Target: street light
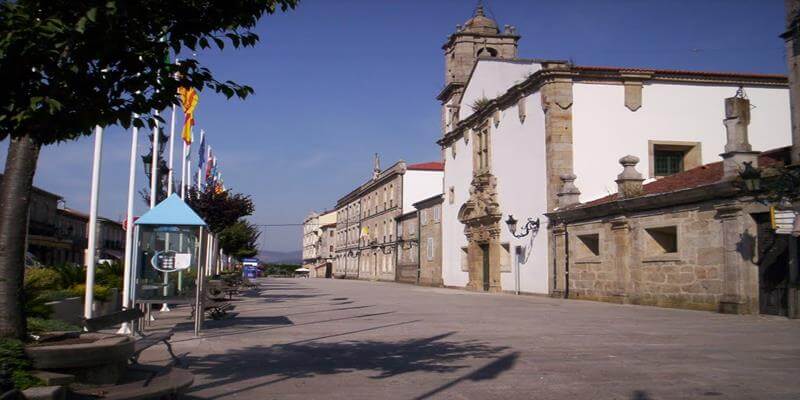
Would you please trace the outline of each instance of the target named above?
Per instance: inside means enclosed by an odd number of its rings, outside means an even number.
[[[519,238],[523,238],[529,234],[533,234],[535,236],[538,232],[540,225],[540,221],[538,218],[534,220],[530,217],[522,228],[524,230],[518,234],[516,233],[517,229],[517,220],[512,216],[514,215],[509,215],[508,219],[505,221],[510,232],[514,237]]]

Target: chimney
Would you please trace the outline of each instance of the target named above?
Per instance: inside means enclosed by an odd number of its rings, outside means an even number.
[[[374,153],[374,158],[373,179],[374,180],[378,178],[381,172],[380,163],[380,161],[378,153]]]
[[[621,158],[619,162],[623,167],[623,171],[618,176],[615,182],[618,184],[618,193],[621,198],[629,198],[638,196],[643,194],[643,187],[642,183],[644,180],[643,176],[634,168],[641,160],[637,157],[632,155],[628,155]]]
[[[750,102],[744,95],[741,88],[734,97],[725,99],[725,118],[723,122],[726,129],[726,139],[725,152],[720,155],[723,159],[723,180],[729,180],[738,177],[739,173],[744,168],[744,162],[752,162],[753,167],[757,167],[757,160],[759,152],[753,151],[748,138],[748,127],[750,120]]]
[[[573,183],[577,176],[573,174],[561,174],[560,178],[562,182],[561,190],[557,193],[558,199],[558,207],[562,208],[579,203],[580,190]]]

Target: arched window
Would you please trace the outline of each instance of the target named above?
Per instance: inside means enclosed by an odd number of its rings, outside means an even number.
[[[496,49],[489,47],[484,47],[479,50],[478,49],[477,56],[479,57],[484,56],[493,57],[497,57],[498,53]]]

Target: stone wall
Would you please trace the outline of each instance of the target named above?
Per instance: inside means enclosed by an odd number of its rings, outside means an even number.
[[[419,284],[427,286],[443,286],[442,269],[442,226],[441,221],[442,203],[441,198],[436,202],[419,207],[419,213],[426,213],[425,223],[420,222],[420,244],[419,249],[420,271]],[[433,246],[432,251],[432,259],[428,260],[428,249],[429,239],[432,239]],[[438,209],[437,214],[434,214],[434,208]]]
[[[706,202],[698,204],[569,224],[565,227],[569,245],[569,298],[705,310],[720,310],[726,293],[724,225],[719,203]],[[741,288],[739,299],[743,308],[738,312],[757,312],[758,268],[748,257],[754,252],[756,227],[753,218],[745,212],[740,211],[734,216],[742,230],[737,233],[736,258],[741,261],[737,269],[736,286]],[[559,273],[558,281],[566,278],[563,270],[566,260],[563,246],[557,246]],[[557,243],[563,242],[562,228],[554,231]]]

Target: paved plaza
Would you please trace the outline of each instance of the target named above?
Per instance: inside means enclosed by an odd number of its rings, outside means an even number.
[[[800,399],[800,321],[774,317],[736,316],[711,313],[526,296],[489,294],[388,283],[317,279],[261,279],[262,288],[235,299],[237,317],[228,320],[208,321],[202,337],[194,338],[180,309],[159,318],[161,323],[180,322],[173,343],[197,378],[188,398],[207,399],[682,399],[686,398],[753,399]],[[145,355],[154,361],[163,359],[165,352],[156,346]]]

